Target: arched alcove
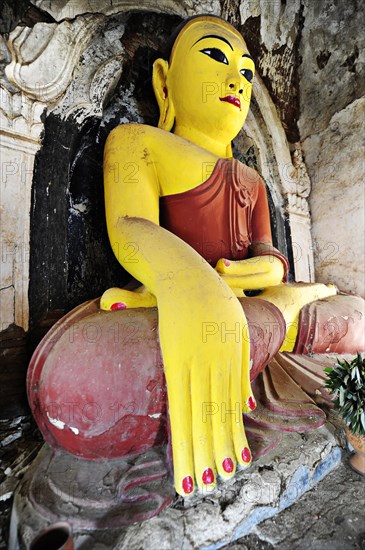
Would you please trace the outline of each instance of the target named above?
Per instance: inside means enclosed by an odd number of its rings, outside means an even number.
[[[69,19],[61,9],[51,15],[60,23],[40,23],[31,29],[16,28],[10,38],[12,62],[7,68],[7,76],[36,104],[45,107],[43,141],[36,157],[32,187],[30,226],[29,301],[31,323],[36,326],[51,311],[67,311],[82,301],[101,294],[106,287],[126,284],[129,277],[116,262],[107,238],[103,202],[102,175],[102,155],[106,137],[113,127],[128,122],[157,123],[157,109],[150,82],[152,62],[159,55],[171,32],[184,16],[196,13],[189,3],[177,4],[166,1],[153,11],[149,2],[140,2],[136,11],[121,3],[110,6],[99,6],[98,13],[84,12],[80,1],[77,5],[79,12]],[[301,245],[310,250],[310,224],[306,198],[301,192],[286,137],[276,110],[258,74],[255,81],[252,105],[245,127],[235,141],[235,154],[244,162],[255,165],[267,184],[275,244],[290,258],[292,274],[298,278],[298,266],[304,274],[299,279],[310,280],[309,257],[307,253],[298,263],[292,253],[292,241],[297,242],[296,233],[300,234]],[[298,219],[302,227],[297,232]],[[219,15],[218,6],[212,10]]]

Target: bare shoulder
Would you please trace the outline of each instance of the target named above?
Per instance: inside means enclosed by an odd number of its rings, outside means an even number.
[[[125,124],[115,128],[110,134],[106,144],[104,156],[104,165],[106,169],[109,165],[114,168],[116,164],[129,169],[133,165],[139,174],[148,172],[150,180],[154,179],[158,182],[160,195],[167,195],[182,192],[195,187],[207,179],[207,166],[213,166],[218,158],[210,152],[183,138],[165,130],[142,124]]]
[[[161,140],[167,132],[158,128],[143,124],[133,123],[128,123],[117,126],[113,129],[108,136],[106,145],[109,147],[121,143],[125,145],[129,142],[133,142],[134,146],[141,144],[144,145],[149,143],[151,139],[156,139],[158,136]]]

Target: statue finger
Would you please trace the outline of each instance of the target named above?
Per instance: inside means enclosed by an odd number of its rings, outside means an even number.
[[[191,399],[194,461],[196,480],[199,489],[205,492],[213,491],[216,481],[216,475],[213,455],[212,438],[211,415],[215,405],[211,402],[210,393],[210,373],[208,368],[204,368],[204,364],[196,362],[192,367],[191,372]]]
[[[231,400],[231,409],[236,412],[231,416],[231,423],[232,435],[236,459],[238,463],[241,467],[248,467],[252,461],[251,452],[248,444],[243,422],[242,408],[241,383],[234,383],[234,376],[232,376],[231,381],[232,381],[230,394]],[[234,367],[241,371],[241,365],[239,361]],[[240,373],[236,373],[236,377],[239,381]]]
[[[256,407],[256,402],[252,391],[250,379],[250,338],[249,329],[247,321],[243,324],[242,334],[242,348],[241,371],[241,390],[242,410],[246,413],[252,412]]]
[[[178,372],[173,369],[169,369],[168,362],[165,358],[165,371],[168,394],[168,401],[171,432],[174,475],[175,488],[178,493],[183,496],[187,496],[193,493],[194,489],[194,467],[192,437],[191,398],[190,391],[190,370],[188,365],[186,368],[180,368]]]
[[[217,361],[218,365],[212,370],[211,379],[211,400],[212,405],[211,416],[213,439],[214,454],[217,472],[221,477],[226,478],[232,477],[235,473],[236,465],[235,454],[233,446],[231,428],[231,414],[236,414],[231,409],[231,401],[229,396],[230,382],[230,374],[232,358],[226,356]]]

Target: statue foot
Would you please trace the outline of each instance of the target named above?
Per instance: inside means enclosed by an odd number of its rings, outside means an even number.
[[[275,304],[282,313],[286,322],[287,330],[285,338],[279,351],[293,351],[296,342],[299,323],[299,317],[301,309],[306,305],[315,301],[324,299],[337,294],[337,288],[333,285],[326,285],[319,283],[285,283],[265,289],[259,296],[260,299],[266,300]]]
[[[100,300],[100,308],[107,311],[114,310],[120,310],[132,308],[137,308],[156,307],[157,303],[156,298],[148,291],[143,287],[141,287],[135,291],[131,291],[114,287],[105,291]]]

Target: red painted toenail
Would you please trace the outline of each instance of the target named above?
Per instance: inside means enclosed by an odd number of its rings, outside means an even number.
[[[126,304],[121,302],[118,302],[111,305],[110,309],[114,311],[115,310],[123,310],[127,308]]]
[[[205,485],[209,485],[213,483],[214,483],[215,480],[213,471],[209,468],[204,471],[202,476],[202,480]]]
[[[229,473],[233,472],[234,468],[234,466],[233,462],[231,458],[227,458],[223,460],[222,465],[225,472]]]
[[[194,487],[192,478],[189,476],[188,476],[183,479],[182,484],[183,492],[184,490],[185,494],[190,494],[193,490]]]
[[[251,460],[251,453],[249,449],[250,448],[245,447],[242,452],[242,455],[241,455],[244,462],[249,463]]]
[[[226,267],[229,267],[231,263],[229,260],[225,259],[223,259],[223,262]]]
[[[256,403],[255,400],[252,396],[250,397],[249,398],[247,402],[249,408],[252,412],[256,407]]]

